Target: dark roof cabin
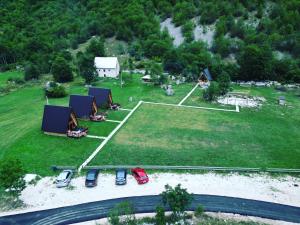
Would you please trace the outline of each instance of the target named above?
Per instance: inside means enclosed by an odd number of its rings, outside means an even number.
[[[210,81],[208,82],[212,81],[212,77],[209,70],[207,69],[209,68],[205,68],[201,73],[200,75],[200,79],[201,81],[205,81],[207,82]]]
[[[90,86],[88,95],[93,96],[94,96],[96,101],[97,107],[102,108],[106,108],[111,107],[109,106],[113,103],[111,91],[110,89],[101,88],[91,87]]]
[[[72,108],[68,107],[58,106],[49,105],[45,105],[44,110],[42,125],[42,131],[49,134],[66,134],[68,130],[72,130],[76,128],[78,124],[75,114],[72,109]]]
[[[69,101],[69,105],[74,111],[77,117],[78,118],[85,119],[89,119],[91,115],[96,115],[97,111],[97,107],[96,103],[95,98],[94,96],[87,96],[75,95],[71,95]]]

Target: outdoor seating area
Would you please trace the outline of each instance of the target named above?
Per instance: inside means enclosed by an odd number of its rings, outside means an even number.
[[[71,95],[69,99],[69,107],[49,105],[45,105],[44,110],[42,126],[42,130],[46,134],[60,136],[65,136],[73,138],[79,138],[87,136],[88,131],[88,127],[79,127],[78,119],[83,120],[87,120],[97,122],[105,121],[107,116],[107,112],[102,112],[98,113],[98,108],[102,108],[114,110],[119,110],[121,105],[117,103],[113,103],[112,98],[112,94],[110,89],[90,87],[89,90],[89,95],[86,96],[82,95]]]

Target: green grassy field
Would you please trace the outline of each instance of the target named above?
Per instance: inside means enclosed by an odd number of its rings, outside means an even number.
[[[280,93],[271,88],[243,88],[235,86],[235,91],[246,91],[253,95],[266,97],[267,101],[261,109],[242,109],[241,113],[212,111],[156,105],[142,105],[92,162],[93,165],[106,164],[191,165],[220,166],[271,167],[300,168],[300,131],[300,107],[299,98],[293,92]],[[35,85],[21,88],[6,95],[0,97],[0,128],[2,132],[0,139],[0,159],[10,156],[20,158],[28,172],[48,175],[52,173],[50,169],[50,165],[67,165],[78,166],[94,151],[101,141],[97,139],[85,138],[79,140],[45,135],[40,131],[43,109],[45,102],[42,85]],[[94,85],[112,89],[114,101],[121,103],[123,108],[133,108],[140,100],[158,102],[172,103],[177,104],[192,88],[195,84],[174,85],[175,95],[170,97],[165,95],[162,89],[141,83],[139,75],[131,77],[124,77],[125,85],[121,88],[118,80],[106,80],[99,81]],[[79,121],[80,125],[89,127],[89,134],[99,136],[107,136],[118,124],[109,122],[99,123],[87,121]],[[201,98],[201,91],[196,90],[184,104],[202,106],[232,108],[204,102]],[[75,81],[66,85],[69,94],[87,94],[87,90],[80,79],[76,79]],[[110,112],[107,119],[116,120],[123,120],[129,111]],[[50,104],[57,105],[68,105],[69,96],[59,99],[49,99]],[[287,107],[279,107],[276,102],[279,95],[285,95],[288,103]]]
[[[45,135],[40,131],[44,104],[46,103],[44,96],[43,89],[41,85],[33,85],[33,86],[21,88],[4,96],[0,96],[0,129],[3,133],[0,137],[0,159],[7,157],[17,157],[23,162],[24,166],[28,172],[44,175],[51,174],[50,165],[72,165],[77,166],[81,164],[96,148],[100,144],[100,140],[95,139],[85,138],[78,140],[61,137],[56,137]],[[189,84],[176,87],[177,94],[172,97],[167,97],[159,87],[154,87],[141,84],[139,76],[135,76],[128,82],[121,89],[118,81],[112,80],[100,81],[95,84],[98,86],[111,88],[113,92],[114,101],[121,103],[126,108],[133,108],[139,100],[152,100],[172,102],[177,103],[191,87]],[[119,124],[110,122],[98,123],[80,120],[79,125],[89,127],[89,134],[99,136],[106,136]],[[75,81],[67,85],[67,89],[70,94],[87,94],[87,90],[80,79],[76,79]],[[122,120],[128,113],[128,111],[109,112],[108,119],[115,120]],[[55,105],[68,105],[69,96],[59,99],[49,99],[49,103]],[[15,72],[0,73],[0,76],[3,80],[15,74]],[[133,97],[133,102],[129,101],[129,97]],[[18,73],[17,76],[22,76],[22,73]]]
[[[135,113],[128,122],[92,162],[92,165],[110,164],[149,165],[189,165],[239,167],[247,167],[272,168],[276,167],[287,168],[299,168],[300,162],[300,99],[292,93],[279,93],[270,88],[243,88],[235,87],[236,91],[247,90],[253,95],[266,97],[267,101],[261,109],[242,109],[241,113],[179,108],[170,106],[152,105],[143,105]],[[289,105],[285,107],[278,106],[276,102],[279,95],[285,95]],[[199,98],[194,95],[187,100],[187,104],[202,105]]]
[[[23,73],[19,71],[8,71],[6,72],[0,73],[0,87],[5,85],[6,83],[7,85],[7,80],[10,78],[23,78]]]

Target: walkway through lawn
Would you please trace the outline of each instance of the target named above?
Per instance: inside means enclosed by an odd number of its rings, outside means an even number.
[[[125,109],[121,108],[120,110],[130,111],[129,112],[129,114],[121,121],[109,120],[105,120],[108,122],[112,122],[119,123],[117,127],[106,137],[95,136],[89,135],[86,137],[100,139],[104,139],[104,140],[96,149],[82,164],[79,168],[78,170],[79,174],[83,168],[88,165],[101,150],[114,135],[125,123],[142,104],[148,104],[161,105],[179,107],[188,108],[201,109],[218,111],[233,112],[239,112],[239,109],[237,105],[236,110],[224,109],[220,108],[202,107],[194,106],[182,105],[199,86],[198,82],[189,93],[177,104],[162,103],[152,102],[139,101],[137,105],[132,109]]]

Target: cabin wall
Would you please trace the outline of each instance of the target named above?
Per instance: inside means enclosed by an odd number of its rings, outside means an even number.
[[[96,69],[96,70],[99,77],[104,77],[117,78],[119,74],[119,70],[118,68],[110,69],[103,69],[100,68]]]

